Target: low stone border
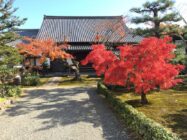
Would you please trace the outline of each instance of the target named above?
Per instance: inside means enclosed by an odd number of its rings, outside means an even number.
[[[99,81],[97,87],[98,93],[99,93],[105,96],[106,99],[113,108],[116,113],[119,114],[119,115],[127,126],[143,138],[143,140],[181,140],[179,137],[167,130],[161,125],[151,119],[147,117],[142,113],[137,111],[135,108],[128,104],[115,97],[107,88],[107,87],[100,82]]]

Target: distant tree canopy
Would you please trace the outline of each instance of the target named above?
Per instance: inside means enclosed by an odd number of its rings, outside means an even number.
[[[13,14],[17,11],[17,8],[13,8],[13,0],[0,0],[0,45],[5,44],[12,41],[16,39],[17,36],[16,35],[13,31],[16,27],[22,25],[26,20],[26,18],[22,19],[21,19]]]
[[[177,22],[181,20],[181,18],[179,14],[173,10],[174,1],[170,0],[156,0],[156,1],[144,3],[142,7],[140,8],[132,8],[130,11],[137,14],[141,15],[142,16],[135,17],[132,19],[132,23],[138,24],[142,23],[151,25],[151,27],[149,29],[148,27],[144,29],[140,28],[137,28],[136,33],[140,35],[147,36],[152,36],[161,37],[164,33],[165,35],[165,29],[160,26],[165,23],[167,24],[173,22]]]

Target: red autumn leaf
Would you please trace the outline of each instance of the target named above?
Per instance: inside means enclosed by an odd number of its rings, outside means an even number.
[[[108,68],[110,64],[114,62],[117,58],[113,53],[112,51],[107,51],[104,45],[103,44],[100,44],[96,45],[92,45],[92,49],[93,49],[81,63],[83,65],[85,65],[89,63],[92,63],[92,65],[96,71],[97,75],[100,75],[105,73],[105,72]]]

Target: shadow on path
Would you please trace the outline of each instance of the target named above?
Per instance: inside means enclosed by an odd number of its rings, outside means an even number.
[[[95,128],[102,133],[104,139],[111,140],[121,140],[130,139],[131,135],[127,135],[125,127],[121,125],[118,120],[108,107],[105,102],[101,97],[97,95],[94,88],[87,88],[76,87],[72,88],[67,88],[65,89],[61,88],[43,89],[25,90],[26,96],[19,102],[11,108],[7,110],[1,115],[7,117],[17,117],[21,115],[27,116],[31,116],[32,119],[41,121],[41,125],[33,129],[33,132],[36,132],[49,130],[55,127],[62,127],[70,125],[75,125],[75,126],[79,123],[87,123]],[[87,129],[83,124],[77,129]]]

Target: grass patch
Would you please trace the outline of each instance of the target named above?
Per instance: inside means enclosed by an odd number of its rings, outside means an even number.
[[[40,81],[39,84],[40,86],[45,84],[49,81],[49,77],[40,77]]]
[[[117,92],[116,97],[123,101],[124,101],[129,104],[136,108],[138,111],[142,112],[148,117],[152,119],[161,124],[175,133],[177,133],[181,138],[186,139],[187,139],[187,77],[182,77],[184,78],[184,82],[172,89],[158,92],[151,92],[153,93],[147,95],[148,101],[149,99],[149,104],[147,105],[141,105],[140,100],[140,96],[135,94],[131,92],[125,93],[121,93]]]
[[[79,86],[77,85],[85,86],[92,85],[96,85],[97,83],[100,79],[99,77],[86,75],[81,75],[81,80],[77,81],[73,80],[73,78],[75,77],[71,76],[62,77],[62,79],[59,83],[60,86]]]
[[[0,103],[6,101],[6,98],[1,98],[0,96]]]

